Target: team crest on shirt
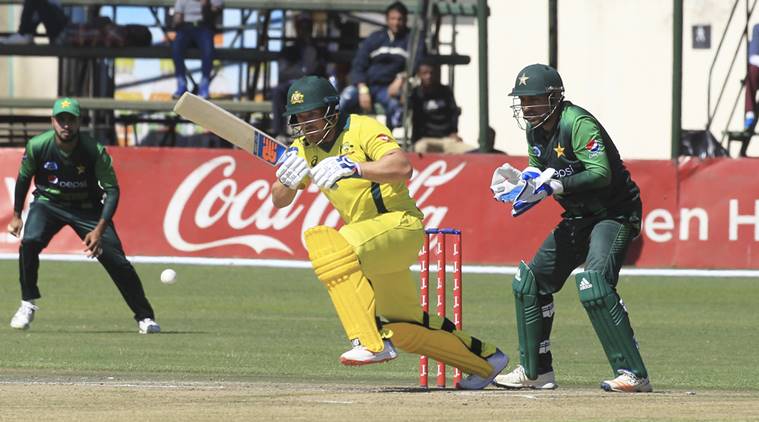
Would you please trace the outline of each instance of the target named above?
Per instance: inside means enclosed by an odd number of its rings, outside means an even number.
[[[534,145],[531,147],[532,151],[533,155],[534,155],[538,157],[542,156],[542,151],[539,145]]]
[[[51,171],[57,171],[59,168],[58,164],[56,162],[52,161],[48,161],[43,164],[43,168],[46,170]]]
[[[48,178],[48,183],[55,185],[58,184],[59,179],[58,178],[58,177],[53,175],[49,175]]]
[[[585,147],[586,149],[590,154],[590,158],[595,158],[599,153],[603,151],[603,145],[594,137],[589,140]]]
[[[84,174],[86,170],[86,166],[84,165],[78,165],[77,167],[76,165],[77,174],[82,175],[80,174]]]
[[[351,154],[354,150],[354,148],[352,144],[350,143],[346,143],[341,146],[341,155],[347,155]]]

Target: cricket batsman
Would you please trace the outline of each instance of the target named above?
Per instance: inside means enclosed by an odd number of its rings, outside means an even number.
[[[574,277],[579,296],[616,377],[601,383],[603,390],[621,392],[652,392],[652,387],[629,320],[627,310],[616,290],[620,270],[631,242],[640,232],[642,208],[639,189],[626,169],[612,140],[596,118],[587,111],[564,99],[564,87],[557,70],[542,64],[533,64],[520,71],[510,95],[514,97],[514,117],[526,133],[530,166],[522,172],[506,164],[496,169],[490,187],[496,200],[513,203],[512,216],[520,216],[551,194],[564,209],[561,221],[547,237],[529,264],[521,263],[513,280],[520,354],[520,365],[510,373],[494,378],[497,385],[512,388],[552,389],[557,387],[552,364],[550,337],[554,314],[553,294],[561,289],[573,270],[584,262],[585,270]]]
[[[304,234],[304,240],[317,277],[327,288],[345,332],[353,347],[340,356],[341,363],[348,365],[364,365],[388,361],[397,357],[396,347],[408,352],[427,355],[470,374],[458,386],[463,389],[481,389],[490,384],[508,363],[508,357],[497,348],[456,329],[452,321],[422,312],[415,282],[408,267],[417,260],[424,236],[423,216],[405,186],[413,168],[387,128],[372,118],[338,111],[339,97],[334,87],[324,78],[308,76],[294,82],[288,92],[285,113],[294,141],[277,170],[272,195],[274,205],[279,208],[289,206],[299,190],[314,182],[340,214],[345,224],[338,230],[325,226],[310,228]]]
[[[68,224],[83,241],[83,248],[88,257],[97,259],[105,268],[133,313],[140,334],[157,333],[161,329],[154,319],[154,312],[145,295],[139,276],[126,257],[112,221],[119,199],[119,188],[111,159],[105,148],[89,135],[80,132],[80,108],[77,100],[70,98],[60,98],[54,104],[51,121],[54,128],[28,140],[15,185],[14,214],[8,226],[8,232],[19,238],[24,227],[19,253],[21,305],[10,322],[11,328],[27,330],[39,308],[36,302],[41,296],[38,284],[39,254],[48,244],[54,235]],[[29,208],[25,229],[22,215],[25,199],[33,178],[35,182],[34,199]]]

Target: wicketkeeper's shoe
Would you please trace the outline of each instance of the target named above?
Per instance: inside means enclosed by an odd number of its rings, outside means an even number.
[[[38,310],[38,306],[37,306],[31,302],[25,301],[21,301],[21,305],[12,318],[10,324],[11,327],[15,329],[25,330],[29,328],[32,321],[33,321],[35,312]]]
[[[538,375],[537,379],[533,380],[529,379],[526,374],[523,366],[519,365],[516,368],[507,374],[500,375],[495,378],[493,384],[499,387],[517,389],[555,389],[558,387],[555,381],[555,376],[553,371]]]
[[[632,372],[624,369],[621,369],[617,371],[620,375],[612,380],[606,380],[601,383],[601,388],[608,392],[626,392],[630,393],[641,392],[652,392],[653,390],[648,378],[639,377]]]
[[[386,362],[396,358],[398,355],[391,341],[386,339],[382,351],[375,353],[370,351],[360,344],[356,344],[351,350],[347,351],[340,356],[340,361],[343,365],[352,366],[358,366]]]
[[[139,334],[147,334],[158,333],[160,332],[160,328],[159,324],[154,321],[154,320],[150,318],[146,318],[138,322]]]
[[[493,382],[493,381],[507,365],[509,361],[509,357],[497,348],[494,354],[487,358],[487,361],[493,369],[488,377],[484,378],[475,374],[471,374],[462,380],[458,385],[458,389],[471,390],[478,390],[482,389]]]

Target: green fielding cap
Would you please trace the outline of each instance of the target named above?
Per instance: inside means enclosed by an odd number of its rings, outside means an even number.
[[[80,116],[80,107],[78,101],[75,99],[67,97],[64,97],[57,100],[54,104],[52,111],[52,115],[55,116],[61,113],[66,112],[78,117]]]

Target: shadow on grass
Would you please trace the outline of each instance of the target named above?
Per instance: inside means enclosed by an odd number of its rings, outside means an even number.
[[[79,330],[75,329],[63,329],[53,330],[38,329],[34,330],[24,331],[21,332],[32,334],[36,333],[45,334],[130,334],[128,335],[139,334],[136,330],[91,330],[83,329]],[[169,331],[162,331],[159,333],[151,333],[150,336],[159,335],[157,336],[184,334],[188,335],[205,334],[209,334],[212,332],[202,331],[190,331],[173,330]]]
[[[375,390],[372,392],[381,393],[428,393],[450,391],[461,391],[454,388],[441,388],[407,387],[388,387]]]

